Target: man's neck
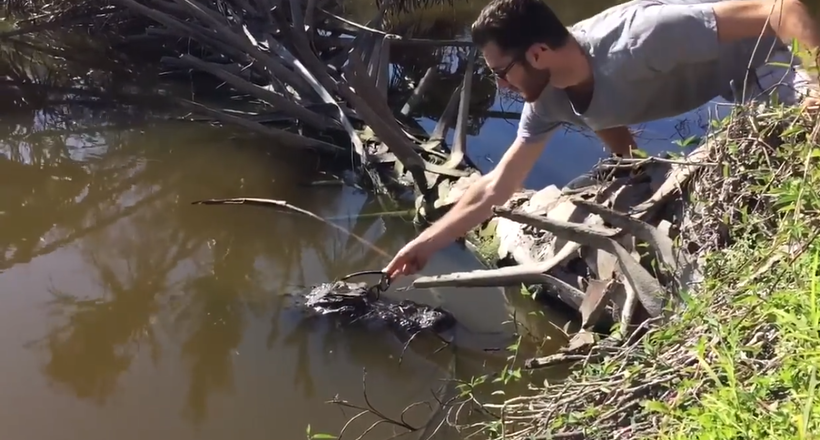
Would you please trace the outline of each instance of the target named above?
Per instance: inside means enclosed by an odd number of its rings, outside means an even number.
[[[585,47],[573,38],[570,46],[566,47],[567,52],[566,55],[568,62],[569,76],[572,80],[570,85],[564,90],[571,103],[576,111],[582,114],[586,111],[591,103],[594,90],[594,78],[588,53]]]
[[[594,82],[594,77],[592,70],[589,53],[586,48],[573,37],[567,49],[568,65],[571,73],[570,74],[573,79],[572,84],[568,87],[578,90],[592,89]]]

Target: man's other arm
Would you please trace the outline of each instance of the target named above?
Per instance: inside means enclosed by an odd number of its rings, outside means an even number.
[[[419,235],[418,240],[428,242],[436,248],[441,248],[461,237],[471,229],[492,216],[492,206],[504,204],[523,183],[555,130],[555,128],[546,133],[526,138],[518,137],[504,154],[495,168],[472,185],[450,211]]]
[[[714,3],[678,4],[657,4],[634,10],[633,26],[634,38],[641,41],[642,47],[639,58],[654,71],[670,71],[675,65],[701,62],[717,59],[720,55],[720,44],[767,35],[775,35],[787,44],[794,40],[811,50],[816,50],[820,45],[820,30],[806,7],[798,0],[733,0]]]
[[[624,126],[621,126],[595,131],[596,134],[612,153],[624,157],[631,157],[631,150],[636,147],[636,143],[632,134],[628,127]]]
[[[775,35],[787,44],[795,40],[807,49],[814,51],[820,47],[820,31],[816,22],[809,12],[807,7],[799,0],[738,0],[734,1],[717,3],[713,5],[719,40],[723,42],[727,42],[764,35]]]
[[[810,63],[804,67],[820,66],[820,30],[816,21],[809,12],[807,7],[799,0],[743,0],[716,4],[714,8],[719,41],[729,42],[739,39],[757,37],[761,32],[765,35],[775,35],[788,45],[794,40],[813,54],[814,60],[804,60]],[[820,82],[816,73],[811,73],[800,67],[811,84],[812,95],[805,103],[810,106],[816,106],[820,101]]]

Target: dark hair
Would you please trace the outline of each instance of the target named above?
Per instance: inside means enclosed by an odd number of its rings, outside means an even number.
[[[549,6],[541,0],[493,0],[484,7],[471,27],[472,42],[480,48],[493,41],[502,51],[526,51],[532,44],[543,43],[552,49],[559,48],[566,44],[570,33]]]

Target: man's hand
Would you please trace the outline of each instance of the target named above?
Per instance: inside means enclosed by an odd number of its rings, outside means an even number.
[[[437,250],[431,242],[422,239],[419,237],[406,245],[396,254],[391,262],[385,267],[384,271],[388,276],[392,281],[400,276],[412,275],[422,270],[429,260],[429,259]]]
[[[812,95],[807,97],[803,100],[802,107],[803,111],[808,111],[816,114],[820,109],[820,96],[816,95]]]
[[[803,71],[810,81],[806,89],[807,96],[804,98],[801,106],[804,111],[808,111],[812,113],[817,114],[820,109],[820,50],[816,50],[812,53],[812,57],[816,60],[808,69],[804,69]]]
[[[618,126],[620,127],[615,127],[596,131],[596,134],[608,148],[612,154],[624,157],[631,157],[632,149],[636,148],[636,143],[633,135],[627,126]]]

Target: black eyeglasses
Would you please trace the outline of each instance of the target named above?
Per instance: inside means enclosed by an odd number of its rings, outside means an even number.
[[[497,70],[495,69],[491,69],[494,75],[499,79],[506,80],[506,76],[514,65],[518,63],[522,58],[520,55],[516,55],[506,66],[502,68]]]

